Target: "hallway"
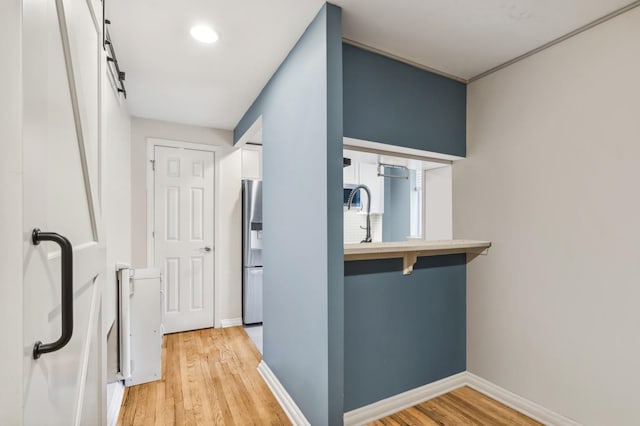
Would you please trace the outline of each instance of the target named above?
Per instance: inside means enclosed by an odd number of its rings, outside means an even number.
[[[165,335],[163,343],[163,380],[126,389],[118,425],[124,426],[137,425],[208,425],[218,424],[231,425],[287,425],[289,421],[257,371],[257,365],[262,357],[241,327],[220,329],[208,329]]]
[[[258,372],[257,366],[262,357],[243,327],[207,329],[165,335],[163,343],[163,380],[126,388],[118,424],[119,426],[194,425],[266,425],[283,426],[291,423]],[[371,425],[421,425],[440,424],[450,426],[461,424],[484,425],[539,425],[535,421],[468,387],[464,387],[376,421]]]

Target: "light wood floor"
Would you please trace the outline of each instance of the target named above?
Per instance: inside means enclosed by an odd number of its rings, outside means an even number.
[[[443,395],[369,424],[370,426],[429,425],[444,425],[448,426],[469,425],[495,426],[530,425],[540,426],[541,424],[506,406],[470,388],[465,386]]]
[[[222,329],[209,329],[166,335],[163,344],[163,380],[132,387],[126,389],[118,423],[119,426],[142,425],[278,425],[290,425],[289,421],[256,369],[261,356],[241,326]],[[370,425],[408,426],[431,425],[455,426],[464,425],[499,426],[524,425],[541,425],[531,419],[468,387],[463,387],[375,422]]]
[[[290,425],[289,421],[256,369],[262,357],[241,327],[219,329],[209,329],[166,335],[163,344],[163,380],[126,388],[118,424],[122,426],[141,425]]]

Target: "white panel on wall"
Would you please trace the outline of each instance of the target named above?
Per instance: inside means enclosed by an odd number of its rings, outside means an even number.
[[[202,256],[191,257],[191,283],[190,288],[191,298],[190,308],[192,311],[196,310],[200,310],[204,307],[203,300],[204,287],[203,268],[204,260]]]
[[[167,301],[166,312],[176,312],[179,310],[180,302],[179,298],[180,298],[179,284],[180,278],[180,258],[166,258],[165,267],[165,287],[167,294]]]
[[[180,240],[180,225],[179,227],[180,219],[180,187],[167,187],[166,198],[165,196],[166,204],[166,212],[165,219],[166,217],[165,230],[166,240]]]
[[[242,148],[242,175],[243,179],[262,179],[262,165],[261,150],[260,146],[255,148]]]
[[[67,11],[74,15],[73,24],[69,27],[70,37],[74,40],[71,44],[72,56],[79,59],[74,61],[74,72],[77,83],[79,110],[81,121],[89,172],[101,170],[99,165],[104,165],[100,146],[103,142],[99,136],[101,123],[101,102],[100,95],[101,91],[100,70],[102,49],[96,49],[101,43],[101,37],[94,24],[91,7],[84,7],[80,8],[68,6]],[[92,176],[92,179],[98,179],[98,176]],[[95,16],[100,16],[101,9]]]
[[[204,239],[203,231],[204,229],[204,222],[203,224],[204,216],[204,205],[203,201],[204,195],[204,188],[191,188],[190,193],[191,202],[190,205],[190,218],[191,240],[194,241],[200,241]]]
[[[192,176],[195,177],[203,177],[204,175],[204,165],[202,161],[193,161],[192,166]]]
[[[167,176],[172,177],[180,177],[180,159],[178,158],[169,158],[167,162]]]
[[[428,240],[449,240],[453,238],[452,184],[452,166],[448,166],[424,171],[425,194],[424,209],[424,224],[425,234],[424,238]]]
[[[2,76],[0,80],[0,137],[2,141],[2,154],[0,160],[0,232],[4,236],[0,242],[0,269],[2,273],[3,291],[0,306],[0,323],[5,324],[15,323],[15,318],[22,318],[23,298],[22,280],[23,276],[23,249],[24,237],[22,233],[22,162],[22,87],[20,83],[22,70],[22,24],[23,20],[22,1],[2,2],[2,13],[0,13],[0,41]],[[0,346],[0,358],[3,363],[2,386],[0,386],[0,424],[9,425],[22,423],[23,370],[21,366],[24,361],[24,351],[23,330],[21,326],[3,327],[3,342]]]
[[[422,169],[410,170],[410,185],[411,189],[410,196],[410,236],[414,238],[422,238],[423,234],[422,232],[423,224],[423,213],[424,209],[423,203],[424,199],[423,194],[423,173]]]

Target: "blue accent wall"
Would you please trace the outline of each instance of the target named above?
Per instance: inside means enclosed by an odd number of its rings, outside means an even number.
[[[344,412],[466,370],[465,255],[419,258],[412,275],[404,277],[400,260],[343,262],[342,136],[437,152],[465,156],[465,85],[342,43],[341,9],[326,3],[233,131],[236,142],[257,119],[262,116],[263,153],[264,285],[264,359],[312,425],[342,425]],[[285,208],[294,200],[302,200],[314,207],[301,211]]]
[[[312,425],[342,424],[343,408],[343,327],[344,323],[342,189],[342,50],[341,9],[326,3],[234,130],[236,142],[258,117],[262,116],[263,144],[264,297],[263,301],[264,319],[264,359]],[[305,210],[288,208],[294,200],[305,200]]]
[[[384,213],[382,223],[382,239],[384,242],[397,241],[406,241],[410,234],[411,206],[411,189],[409,179],[392,178],[384,177]],[[395,176],[402,176],[406,173],[403,169],[385,167],[384,174]]]
[[[411,275],[402,275],[402,259],[345,262],[345,311],[344,410],[349,411],[466,370],[466,256],[462,254],[419,258]]]
[[[364,140],[464,157],[466,153],[466,85],[459,82],[348,44],[343,44],[343,53],[344,136]]]
[[[344,252],[343,227],[343,97],[342,74],[343,70],[342,57],[342,18],[341,9],[330,4],[327,8],[327,72],[328,76],[327,105],[327,224],[328,308],[329,392],[329,425],[343,425],[344,401]]]

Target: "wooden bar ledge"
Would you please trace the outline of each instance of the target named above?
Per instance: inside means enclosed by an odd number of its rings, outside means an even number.
[[[487,254],[488,248],[492,246],[490,241],[463,240],[442,240],[438,241],[416,240],[401,242],[365,243],[353,244],[344,244],[344,261],[370,260],[399,258],[403,258],[403,274],[407,275],[411,274],[418,257],[466,253],[478,255],[481,254]]]

